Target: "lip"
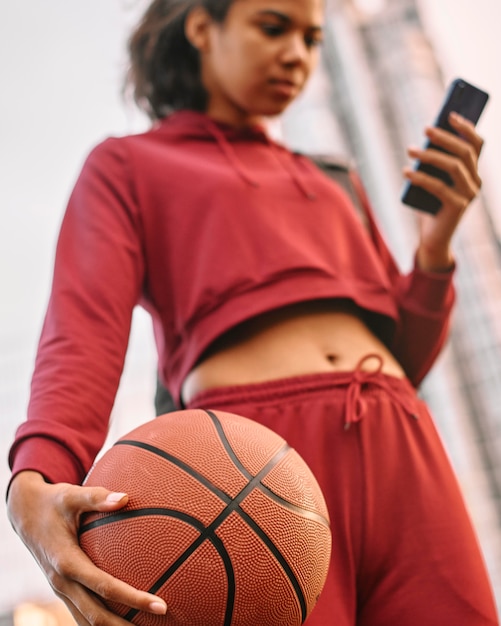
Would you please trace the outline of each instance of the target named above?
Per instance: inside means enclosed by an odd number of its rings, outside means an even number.
[[[270,79],[269,83],[275,92],[286,97],[290,97],[295,95],[299,90],[299,84],[291,80],[285,79]]]

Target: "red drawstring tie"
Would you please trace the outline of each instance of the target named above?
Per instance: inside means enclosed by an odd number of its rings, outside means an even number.
[[[371,353],[364,356],[358,363],[352,375],[347,389],[345,421],[345,430],[348,430],[353,423],[359,422],[363,419],[367,407],[366,402],[362,396],[363,385],[369,383],[385,390],[390,397],[397,403],[402,406],[407,413],[414,419],[418,419],[415,409],[408,398],[398,393],[391,385],[387,379],[376,376],[381,372],[383,365],[383,360],[380,355]],[[370,359],[376,359],[378,364],[375,370],[368,371],[362,370],[362,365]]]

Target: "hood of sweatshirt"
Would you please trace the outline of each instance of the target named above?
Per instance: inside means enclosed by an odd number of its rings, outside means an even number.
[[[259,142],[267,146],[276,159],[278,165],[288,173],[292,183],[307,200],[316,200],[315,194],[309,189],[305,178],[297,164],[297,156],[283,145],[270,137],[265,127],[261,125],[254,125],[239,128],[213,119],[204,113],[190,110],[183,110],[171,114],[158,122],[158,128],[168,132],[170,136],[185,140],[208,141],[214,142],[228,161],[230,165],[245,184],[254,187],[259,187],[260,183],[254,172],[241,162],[234,147],[235,142]]]

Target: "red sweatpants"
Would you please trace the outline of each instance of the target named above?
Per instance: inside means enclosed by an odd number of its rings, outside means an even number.
[[[493,597],[478,544],[456,480],[427,408],[407,380],[358,371],[348,373],[316,374],[256,384],[215,389],[199,394],[187,408],[219,409],[249,417],[279,433],[308,463],[323,490],[330,514],[333,539],[331,565],[322,595],[306,624],[312,626],[490,626],[498,624]]]

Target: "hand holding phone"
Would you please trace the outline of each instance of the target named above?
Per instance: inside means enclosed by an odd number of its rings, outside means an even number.
[[[456,112],[466,119],[476,124],[490,96],[484,91],[474,86],[462,79],[455,79],[448,90],[443,104],[434,123],[435,126],[457,135],[457,131],[449,123],[450,112]],[[409,182],[406,185],[401,199],[403,203],[411,207],[428,213],[435,214],[440,210],[442,203],[440,199],[423,188]],[[414,169],[439,179],[452,187],[453,182],[449,174],[443,170],[431,164],[417,161]],[[428,141],[424,149],[432,148],[443,152],[447,152],[442,148]]]

